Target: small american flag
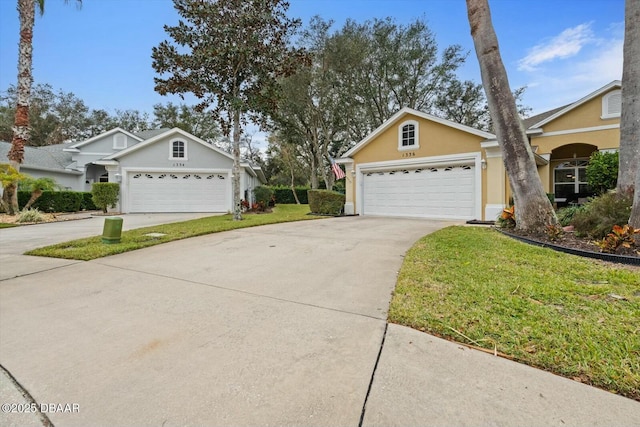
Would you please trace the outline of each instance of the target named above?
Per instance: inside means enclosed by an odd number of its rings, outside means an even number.
[[[330,162],[331,164],[331,168],[337,180],[344,178],[345,178],[345,174],[338,164],[336,164],[335,160],[331,157],[329,157]]]

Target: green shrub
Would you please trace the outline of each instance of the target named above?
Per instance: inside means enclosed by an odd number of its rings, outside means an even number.
[[[19,223],[34,223],[43,222],[44,218],[41,212],[36,208],[28,209],[20,212],[16,221]]]
[[[296,202],[292,191],[290,187],[280,186],[270,187],[273,190],[276,203],[283,204],[295,204]],[[311,188],[307,187],[295,187],[295,191],[298,198],[301,204],[308,204],[308,198],[307,191]]]
[[[117,201],[118,203],[119,187],[118,183],[103,183],[92,183],[92,200],[95,205],[105,213],[107,213],[107,207],[115,208]]]
[[[341,215],[345,201],[345,195],[337,192],[325,190],[308,190],[308,200],[311,213],[327,215]]]
[[[42,212],[75,212],[81,210],[82,202],[84,193],[71,191],[43,191],[41,196],[33,203],[32,207],[36,208]],[[22,208],[28,203],[32,193],[28,191],[18,191],[18,202],[20,207]]]
[[[576,234],[580,236],[586,236],[597,239],[602,239],[613,229],[614,225],[622,226],[627,224],[630,216],[632,203],[632,198],[626,195],[619,195],[614,192],[609,192],[600,196],[590,199],[582,208],[574,213],[572,223],[574,225]]]
[[[273,198],[274,192],[270,187],[264,186],[259,186],[254,189],[254,194],[258,210],[264,211],[268,207],[270,206]]]
[[[556,214],[559,222],[562,226],[568,226],[572,224],[572,220],[576,213],[584,209],[584,206],[570,206],[559,209]]]
[[[92,193],[90,192],[82,192],[82,199],[80,207],[80,210],[85,210],[89,211],[92,210],[96,210],[98,209],[96,205],[94,203],[92,199]]]
[[[586,168],[586,177],[589,187],[597,194],[602,194],[609,190],[614,189],[617,183],[619,160],[619,156],[618,152],[601,152],[597,151],[591,154],[588,164]]]

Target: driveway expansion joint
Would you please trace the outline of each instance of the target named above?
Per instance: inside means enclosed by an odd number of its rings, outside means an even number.
[[[22,277],[38,274],[59,269],[75,265],[86,261],[74,260],[67,260],[70,261],[74,261],[76,262],[71,262],[68,264],[53,267],[42,270],[36,271],[31,272],[23,274],[19,274],[11,277],[4,278],[0,278],[0,282],[11,280]]]
[[[362,317],[385,322],[385,334],[386,332],[386,318],[381,318],[376,316],[350,311],[303,302],[256,293],[234,288],[227,287],[203,282],[196,281],[168,275],[161,274],[135,269],[116,266],[109,264],[101,263],[96,260],[92,260],[91,262],[107,267],[127,271],[150,275],[151,276],[175,280],[191,284],[203,286],[247,295],[260,298],[265,298],[276,301],[325,310]]]
[[[388,328],[388,322],[385,322],[385,327],[379,349],[375,364],[371,375],[370,380],[365,398],[363,405],[359,422],[358,427],[362,427],[366,411],[367,404],[372,388],[378,366],[380,360],[384,345]]]
[[[30,405],[34,405],[37,409],[37,414],[44,427],[54,427],[54,425],[51,421],[46,414],[40,411],[40,407],[33,397],[17,380],[1,363],[0,366],[0,370],[8,379],[18,391],[25,399]]]

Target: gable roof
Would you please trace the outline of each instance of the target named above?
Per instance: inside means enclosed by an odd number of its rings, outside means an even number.
[[[344,154],[340,158],[346,158],[350,157],[359,151],[385,131],[406,116],[411,115],[469,133],[488,139],[494,139],[495,135],[491,133],[483,131],[442,118],[407,107],[404,107],[367,136]]]
[[[67,148],[72,149],[76,149],[80,147],[84,146],[104,137],[120,132],[138,141],[143,141],[143,138],[124,130],[119,127],[114,128],[108,131],[97,135],[86,140],[72,145]]]
[[[172,128],[161,128],[159,129],[150,129],[143,131],[139,132],[135,132],[134,135],[142,139],[143,140],[149,139],[158,135],[166,132]]]
[[[538,115],[526,120],[525,125],[525,129],[533,129],[538,128],[563,115],[569,112],[583,104],[595,98],[612,89],[616,88],[621,89],[621,80],[615,80],[600,88],[577,101],[573,103]],[[535,117],[540,119],[538,121],[534,121]]]
[[[228,158],[233,160],[233,156],[230,154],[185,131],[178,128],[174,128],[165,131],[128,148],[122,150],[104,158],[104,160],[115,160],[145,147],[151,145],[164,138],[173,134],[177,134],[196,142]]]
[[[71,153],[63,151],[69,144],[58,144],[56,145],[38,147],[24,146],[24,158],[22,166],[26,168],[50,171],[57,171],[65,173],[74,173],[79,174],[82,172],[66,169],[73,163]],[[5,142],[0,142],[0,159],[6,159],[9,151],[11,147],[11,143]],[[1,163],[5,160],[0,160]]]

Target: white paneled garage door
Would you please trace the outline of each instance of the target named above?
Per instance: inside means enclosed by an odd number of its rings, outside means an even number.
[[[228,210],[227,202],[229,178],[227,174],[213,173],[196,173],[156,172],[152,173],[142,172],[130,172],[128,176],[128,212],[224,212]]]
[[[476,198],[475,167],[472,165],[454,166],[427,167],[363,172],[363,214],[368,215],[378,215],[431,218],[476,219]]]

